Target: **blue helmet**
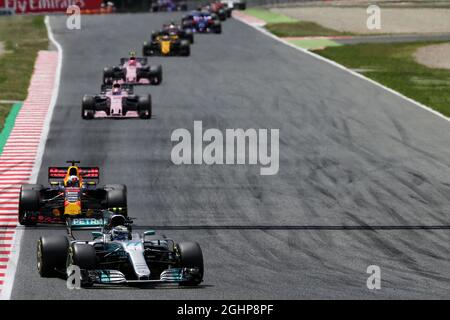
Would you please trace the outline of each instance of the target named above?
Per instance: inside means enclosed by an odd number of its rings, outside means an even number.
[[[123,226],[115,226],[111,231],[111,240],[116,241],[124,241],[129,239],[129,231],[127,227]]]

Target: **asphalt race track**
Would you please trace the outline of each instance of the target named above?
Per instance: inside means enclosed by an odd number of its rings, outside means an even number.
[[[155,58],[149,61],[163,64],[164,82],[160,87],[140,87],[136,93],[152,93],[154,116],[153,120],[83,121],[80,116],[82,94],[99,92],[102,67],[115,64],[133,48],[140,52],[143,41],[164,22],[179,18],[181,14],[83,16],[82,31],[67,31],[64,17],[51,17],[51,23],[56,37],[65,50],[59,100],[54,112],[39,179],[42,184],[46,182],[48,165],[64,165],[66,160],[79,159],[83,165],[100,165],[103,183],[125,183],[128,187],[130,215],[137,218],[135,224],[141,228],[156,226],[167,228],[161,232],[177,240],[199,241],[205,257],[205,278],[202,286],[192,289],[173,287],[145,288],[100,288],[69,291],[62,279],[41,279],[36,271],[35,242],[41,234],[65,233],[64,228],[37,227],[25,230],[12,299],[237,299],[358,298],[447,298],[450,290],[450,217],[450,131],[448,122],[386,91],[330,65],[284,45],[235,20],[224,23],[222,35],[197,35],[190,58]],[[178,128],[193,129],[193,120],[203,120],[203,128],[280,128],[280,170],[277,176],[259,176],[259,166],[220,166],[194,165],[175,166],[171,161],[171,133]],[[368,265],[377,265],[381,268],[382,286],[381,290],[367,290]]]

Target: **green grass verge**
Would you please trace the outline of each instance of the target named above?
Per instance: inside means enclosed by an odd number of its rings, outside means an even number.
[[[8,104],[0,104],[0,133],[4,126],[5,117],[6,118],[7,117],[12,107],[12,105]]]
[[[25,100],[29,83],[38,51],[48,49],[48,44],[47,33],[43,16],[14,16],[12,17],[3,17],[0,20],[0,40],[4,43],[6,52],[0,56],[0,70],[2,71],[0,75],[0,99],[9,100]]]
[[[23,101],[26,97],[38,50],[44,50],[48,48],[48,38],[43,16],[13,16],[11,17],[0,17],[0,40],[4,45],[4,51],[0,56],[0,100],[12,100]],[[0,127],[3,127],[5,118],[11,109],[11,105],[0,105]]]
[[[1,154],[6,143],[14,126],[16,118],[22,106],[22,103],[17,103],[11,106],[8,106],[8,108],[2,108],[1,104],[0,106],[0,116],[4,118],[5,118],[4,124],[1,129],[0,136],[0,154]]]
[[[347,32],[342,32],[324,27],[314,22],[300,21],[294,22],[270,23],[264,27],[274,34],[280,37],[296,37],[319,36],[348,36],[354,34]]]
[[[280,14],[272,12],[270,10],[259,8],[250,8],[246,9],[245,14],[253,16],[266,22],[267,23],[281,23],[296,22],[297,20],[287,16]]]
[[[368,77],[434,109],[446,116],[450,116],[450,70],[438,69],[429,68],[416,62],[413,55],[417,49],[424,46],[442,42],[413,42],[411,43],[361,44],[336,47],[330,47],[323,50],[316,51],[316,53],[335,61],[349,68],[367,70],[362,73]]]

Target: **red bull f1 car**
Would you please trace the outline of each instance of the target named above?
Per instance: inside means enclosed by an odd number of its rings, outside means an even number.
[[[78,167],[78,161],[68,161],[72,164],[67,167],[50,167],[48,170],[49,187],[37,184],[26,184],[21,186],[19,201],[19,223],[26,226],[35,225],[38,223],[48,224],[59,223],[64,223],[67,218],[84,217],[91,215],[94,211],[102,209],[110,209],[115,211],[119,211],[126,215],[127,209],[127,191],[126,186],[118,184],[112,185],[99,186],[99,168],[95,167]]]
[[[96,284],[113,285],[122,285],[145,284],[149,285],[170,284],[177,284],[183,286],[196,286],[202,282],[204,272],[203,253],[197,242],[177,242],[162,235],[158,235],[152,230],[148,230],[138,235],[132,233],[132,220],[122,215],[104,211],[102,216],[87,218],[77,218],[67,220],[68,236],[53,235],[40,237],[37,244],[37,268],[41,277],[72,276],[73,267],[77,266],[80,271],[76,279],[70,279],[72,284],[78,283],[79,287],[91,287]],[[77,231],[86,231],[91,229],[92,235],[92,240],[77,240],[74,235]]]
[[[121,58],[119,66],[108,67],[104,69],[103,76],[103,84],[111,85],[116,82],[121,84],[138,85],[159,85],[162,81],[162,69],[161,65],[148,65],[147,58],[137,57],[133,54],[128,58]]]
[[[113,85],[102,85],[101,93],[98,95],[84,95],[82,102],[82,108],[81,115],[83,119],[108,118],[133,118],[150,119],[152,115],[152,105],[151,94],[143,97],[134,94],[133,88],[132,86],[118,83],[114,83]]]

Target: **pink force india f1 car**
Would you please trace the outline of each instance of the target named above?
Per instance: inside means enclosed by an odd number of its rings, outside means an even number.
[[[132,86],[125,84],[115,83],[112,85],[102,85],[101,93],[98,95],[84,95],[82,102],[82,109],[81,114],[83,119],[106,118],[133,118],[150,119],[152,115],[152,103],[150,95],[143,97],[135,95]]]
[[[162,69],[161,65],[148,65],[148,58],[136,57],[132,52],[129,58],[121,58],[119,66],[105,67],[103,74],[103,84],[110,85],[117,82],[121,84],[140,85],[159,85],[162,81]]]

